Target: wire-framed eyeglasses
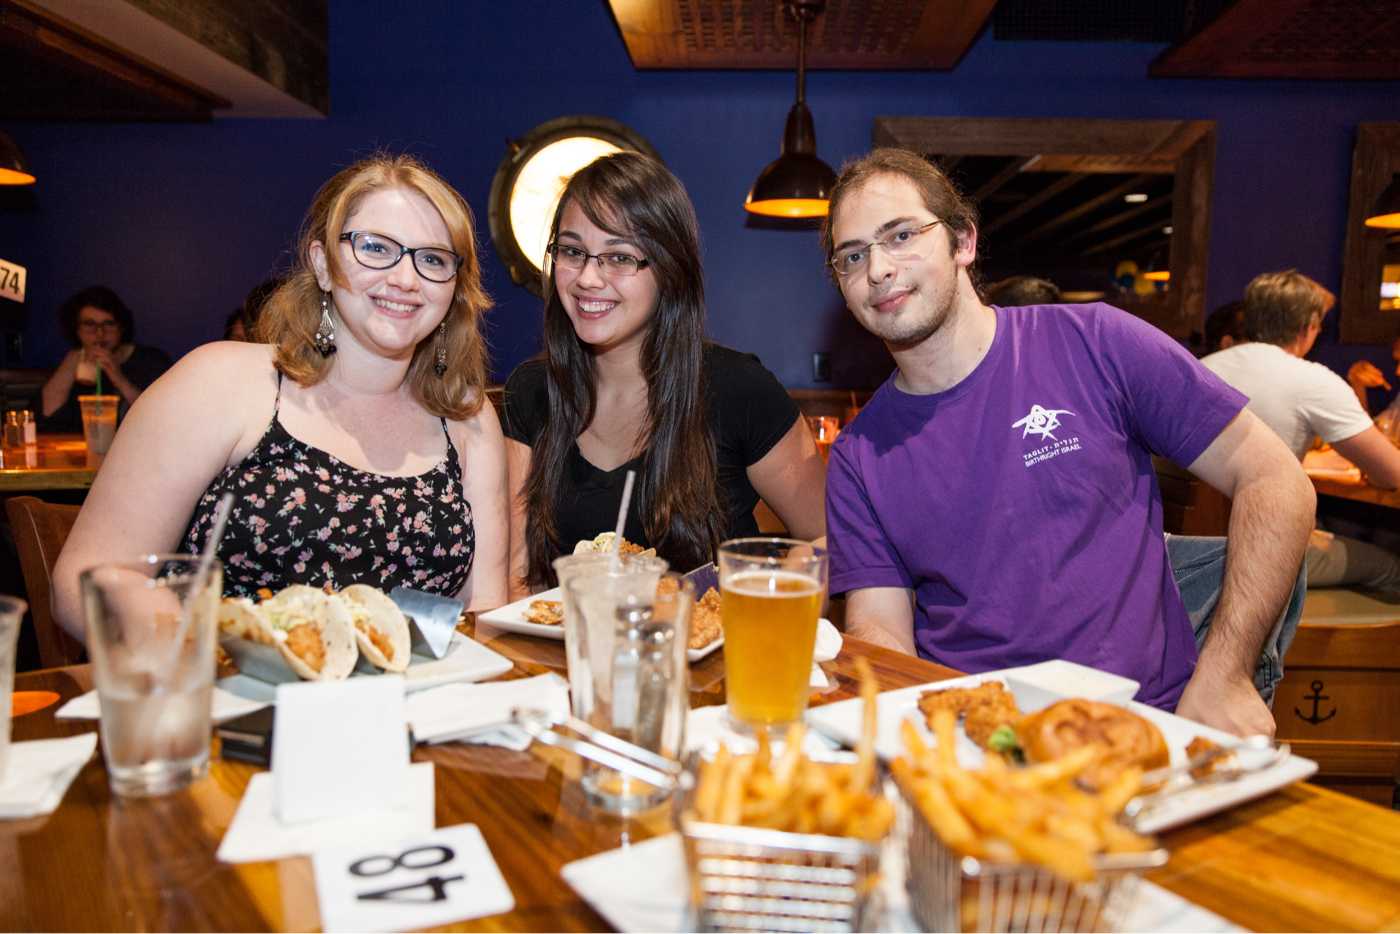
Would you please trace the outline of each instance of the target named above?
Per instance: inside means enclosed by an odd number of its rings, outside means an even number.
[[[920,243],[922,235],[943,222],[937,219],[925,224],[900,226],[885,236],[869,243],[854,244],[838,250],[828,262],[839,277],[843,278],[862,272],[868,265],[871,254],[876,247],[882,248],[892,260],[915,260],[924,258],[926,251]]]
[[[430,281],[442,283],[452,281],[464,260],[453,251],[435,247],[421,247],[409,248],[384,235],[366,231],[348,231],[340,234],[339,241],[351,243],[353,256],[363,266],[373,269],[387,269],[393,267],[406,255],[411,256],[414,267],[421,276]]]
[[[631,277],[649,265],[650,260],[625,252],[618,251],[593,254],[576,246],[555,241],[548,244],[547,251],[559,267],[574,272],[581,271],[589,260],[596,260],[600,271],[605,276],[611,278]]]

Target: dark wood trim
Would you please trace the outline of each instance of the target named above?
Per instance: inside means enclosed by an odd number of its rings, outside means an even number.
[[[1147,174],[1139,174],[1091,199],[1084,201],[1031,231],[1011,244],[1035,240],[1092,211],[1146,184],[1152,175]],[[1157,199],[1135,207],[1128,211],[1088,228],[1091,232],[1105,229],[1142,212],[1152,205],[1161,206],[1165,199]]]
[[[1341,339],[1344,343],[1386,344],[1400,338],[1400,312],[1380,310],[1377,292],[1387,237],[1387,232],[1364,227],[1363,220],[1382,191],[1400,171],[1400,122],[1371,122],[1358,124],[1351,180],[1348,215],[1344,247],[1342,283],[1339,304]]]
[[[1165,164],[1174,175],[1172,233],[1170,243],[1171,289],[1158,301],[1135,303],[1129,309],[1178,339],[1203,328],[1215,142],[1215,121],[1202,120],[1114,120],[1085,118],[945,118],[884,116],[875,118],[872,135],[873,145],[897,147],[929,155],[1063,156],[1067,155],[1138,157],[1142,160],[1114,161],[1115,171],[1159,171]],[[986,197],[979,191],[974,198]]]
[[[1161,54],[1148,68],[1152,77],[1357,79],[1390,80],[1400,77],[1400,67],[1394,55],[1356,54],[1369,46],[1372,51],[1385,47],[1386,38],[1367,31],[1395,16],[1395,4],[1368,0],[1353,4],[1314,0],[1236,0],[1208,25]],[[1323,26],[1328,35],[1316,35]]]
[[[213,109],[231,106],[228,100],[109,43],[101,37],[51,13],[28,0],[8,0],[0,9],[0,54],[25,54],[65,65],[79,73],[92,76],[107,85],[125,89],[136,98],[150,102],[136,112],[86,111],[78,99],[64,113],[64,119],[152,119],[209,120]],[[31,106],[22,95],[9,95],[0,107],[0,116],[19,119],[52,117],[50,113],[28,111]]]
[[[638,69],[750,69],[793,70],[797,58],[797,28],[783,10],[783,0],[653,0],[641,4],[632,0],[609,0],[609,6],[632,63]],[[864,0],[828,0],[826,8],[807,29],[807,70],[838,69],[879,70],[944,70],[954,68],[977,38],[995,5],[995,0],[919,0],[911,2],[872,4]]]

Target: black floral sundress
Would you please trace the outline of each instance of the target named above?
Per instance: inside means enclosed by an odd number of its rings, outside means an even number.
[[[471,507],[462,494],[462,467],[442,419],[447,448],[444,458],[424,474],[402,477],[386,476],[353,468],[330,454],[292,437],[279,420],[281,375],[272,420],[258,444],[243,460],[222,470],[197,503],[182,545],[187,553],[201,552],[209,533],[217,503],[226,491],[236,496],[218,554],[224,566],[224,594],[250,597],[261,587],[275,591],[294,583],[341,588],[360,582],[388,590],[398,585],[453,597],[464,587],[474,559],[475,533]]]

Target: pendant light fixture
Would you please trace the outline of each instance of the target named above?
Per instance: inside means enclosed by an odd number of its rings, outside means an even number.
[[[1395,176],[1389,185],[1381,194],[1364,222],[1365,227],[1391,230],[1400,229],[1400,176]]]
[[[836,182],[834,171],[816,156],[815,130],[812,115],[805,102],[805,40],[807,24],[823,11],[826,0],[784,0],[785,11],[798,23],[799,36],[796,99],[787,116],[780,157],[763,168],[746,199],[745,209],[754,214],[790,218],[824,217],[828,211],[830,194]]]
[[[34,184],[36,179],[30,170],[17,144],[6,133],[0,132],[0,185],[25,185]]]

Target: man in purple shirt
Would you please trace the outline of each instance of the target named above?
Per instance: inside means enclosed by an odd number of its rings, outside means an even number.
[[[836,283],[857,321],[887,344],[898,368],[832,448],[826,493],[832,592],[846,592],[849,634],[974,672],[1062,657],[1141,681],[1139,699],[1240,735],[1274,732],[1274,720],[1251,680],[1260,648],[1290,596],[1312,522],[1313,489],[1285,445],[1244,407],[1246,399],[1208,372],[1165,335],[1123,311],[1101,304],[999,308],[983,305],[972,282],[977,249],[976,211],[935,167],[913,153],[879,149],[842,170],[822,237]],[[1172,574],[1162,531],[1162,505],[1150,459],[1153,451],[1173,459],[1234,500],[1223,589],[1200,658]]]

